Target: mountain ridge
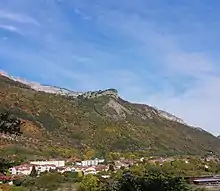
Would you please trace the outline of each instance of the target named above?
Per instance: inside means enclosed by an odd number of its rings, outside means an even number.
[[[47,93],[58,94],[72,97],[76,98],[79,96],[86,98],[93,98],[98,96],[107,95],[117,98],[119,97],[119,94],[117,90],[112,88],[110,89],[93,91],[79,92],[71,90],[66,88],[62,88],[57,86],[47,85],[43,85],[39,83],[35,82],[29,81],[28,80],[15,77],[8,75],[6,72],[2,71],[1,73],[0,71],[0,75],[4,76],[12,80],[17,81],[23,84],[27,85],[34,90],[39,91],[41,91]],[[161,117],[179,122],[187,125],[184,121],[184,120],[174,115],[162,110],[158,109],[155,107],[153,107],[158,113]]]
[[[164,154],[168,155],[179,154],[198,154],[203,155],[209,153],[215,153],[220,154],[220,141],[210,133],[190,126],[177,117],[165,112],[144,104],[139,104],[131,103],[120,98],[117,91],[113,89],[93,92],[87,92],[77,96],[69,96],[69,94],[49,93],[35,90],[27,85],[2,75],[0,77],[0,111],[6,110],[10,110],[12,114],[25,121],[25,126],[22,128],[25,133],[17,142],[9,140],[5,141],[17,152],[18,149],[23,152],[47,156],[61,155],[70,156],[90,151],[96,157],[106,155],[103,153],[114,152],[133,152],[146,155]],[[35,150],[40,147],[40,151]]]
[[[37,82],[35,82],[20,78],[9,75],[6,72],[2,71],[1,70],[0,75],[8,78],[14,81],[15,81],[19,82],[28,86],[32,89],[40,92],[41,91],[47,93],[58,94],[73,97],[77,98],[79,96],[94,98],[95,95],[98,96],[98,94],[103,94],[112,96],[117,97],[119,97],[118,92],[116,89],[111,88],[104,90],[91,91],[81,92],[74,91],[69,89],[56,86],[52,85],[43,85]]]

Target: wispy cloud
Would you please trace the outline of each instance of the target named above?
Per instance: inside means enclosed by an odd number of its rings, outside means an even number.
[[[19,34],[23,34],[22,33],[19,29],[14,26],[10,25],[1,25],[0,23],[0,29],[9,30],[7,31],[14,32]]]
[[[146,54],[146,57],[152,57],[157,63],[158,67],[162,67],[162,72],[168,72],[169,75],[176,74],[175,72],[196,77],[200,76],[202,74],[213,73],[216,69],[216,65],[208,57],[205,53],[190,51],[188,51],[178,43],[178,36],[176,35],[166,34],[163,30],[165,29],[160,27],[159,24],[150,22],[136,14],[136,15],[123,14],[120,12],[114,12],[107,12],[105,17],[101,16],[101,21],[102,25],[107,25],[116,32],[120,33],[128,38],[133,41],[133,45],[139,46],[134,50],[141,52],[142,55]],[[112,22],[115,20],[117,22]],[[108,20],[108,22],[105,21]]]
[[[0,11],[0,19],[6,19],[8,20],[17,22],[22,23],[27,23],[35,25],[40,26],[40,25],[37,20],[34,19],[27,15],[23,14],[14,13],[1,10]]]
[[[88,20],[91,19],[91,18],[79,9],[78,8],[74,8],[74,13],[80,16],[84,19]]]

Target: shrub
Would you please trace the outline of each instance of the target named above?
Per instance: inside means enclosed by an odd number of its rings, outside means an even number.
[[[60,184],[64,182],[64,176],[58,173],[50,173],[43,175],[39,177],[36,181],[35,186],[40,189],[47,189],[49,191],[53,191],[59,188]]]
[[[23,181],[22,179],[16,179],[18,180],[14,180],[13,183],[15,186],[21,186]]]

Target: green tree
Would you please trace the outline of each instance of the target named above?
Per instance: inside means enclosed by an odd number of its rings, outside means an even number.
[[[84,177],[81,182],[80,185],[80,190],[85,191],[99,191],[100,189],[99,185],[99,181],[97,177],[89,174],[89,175],[84,176]]]
[[[0,158],[0,173],[5,173],[6,169],[10,168],[12,165],[9,161],[3,158]]]
[[[119,180],[115,180],[113,183],[106,185],[106,186],[104,190],[107,191],[158,191],[188,191],[189,189],[185,183],[181,178],[175,177],[170,176],[170,175],[158,172],[154,172],[149,174],[144,175],[143,177],[139,177],[134,175],[129,172],[126,172]]]
[[[109,167],[108,171],[113,172],[115,171],[114,165],[112,164],[110,164]]]
[[[34,187],[36,180],[37,179],[29,176],[27,176],[23,179],[22,184],[22,186],[31,188]]]
[[[13,181],[13,184],[16,186],[21,186],[23,181],[22,179],[17,179]]]
[[[15,186],[10,189],[12,191],[28,191],[28,189],[22,186]]]
[[[77,172],[66,172],[64,173],[65,179],[67,182],[81,182],[82,178],[80,176],[79,178],[79,173]]]
[[[56,173],[48,173],[44,175],[43,175],[38,178],[37,179],[35,183],[35,186],[39,189],[45,189],[49,191],[53,191],[59,188],[60,186],[64,181],[64,176],[60,175],[62,174]]]
[[[30,174],[31,177],[37,177],[38,174],[35,166],[33,166]]]

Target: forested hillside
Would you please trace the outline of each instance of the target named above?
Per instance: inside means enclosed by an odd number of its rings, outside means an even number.
[[[1,75],[0,80],[0,112],[6,111],[10,111],[12,115],[17,117],[22,120],[22,127],[23,135],[15,139],[2,135],[0,140],[1,152],[7,155],[13,154],[22,154],[27,157],[40,156],[52,157],[58,156],[69,157],[82,154],[86,157],[103,156],[110,152],[134,152],[137,154],[151,155],[198,154],[203,155],[212,152],[220,154],[220,140],[207,132],[186,125],[177,118],[166,117],[164,113],[149,106],[145,105],[130,103],[115,95],[118,91],[110,90],[113,94],[100,92],[90,93],[89,96],[82,96],[74,97],[35,91],[28,86],[5,77]]]

